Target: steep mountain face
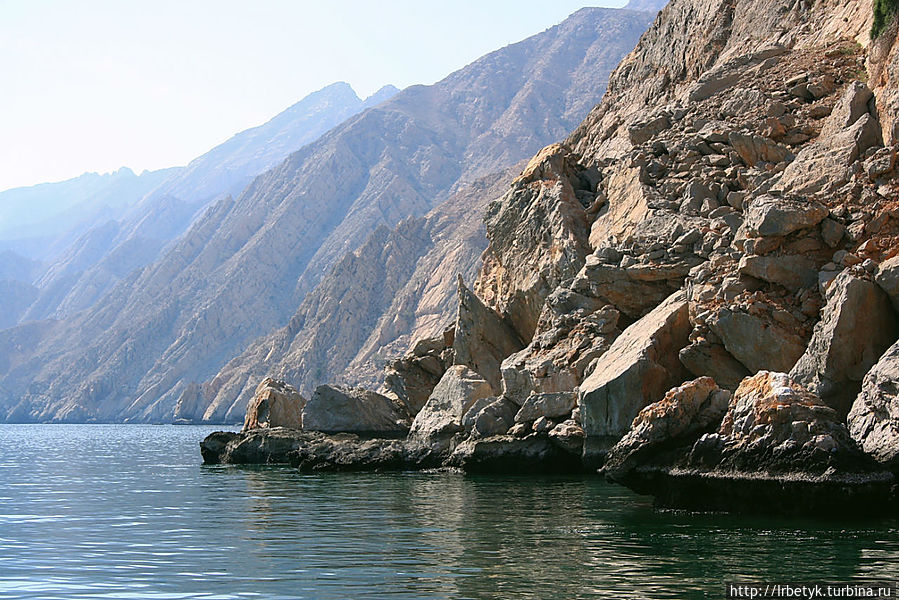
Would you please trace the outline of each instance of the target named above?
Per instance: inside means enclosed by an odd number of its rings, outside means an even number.
[[[320,383],[335,381],[350,384],[379,385],[387,359],[403,354],[416,340],[440,335],[455,320],[456,275],[472,281],[478,258],[487,243],[483,236],[482,215],[488,202],[500,196],[514,172],[509,170],[488,176],[458,192],[422,219],[406,222],[389,237],[375,236],[364,248],[345,257],[308,295],[288,326],[259,339],[202,387],[202,398],[192,394],[181,403],[175,417],[188,420],[239,421],[256,386],[266,374],[286,379],[308,395]],[[560,111],[565,121],[584,112],[604,91],[608,67],[617,59],[608,55],[608,48],[595,58],[600,44],[621,32],[614,24],[606,23],[584,54],[581,65],[593,64],[593,89],[575,104],[562,106]],[[498,146],[492,135],[481,135],[472,145],[493,164],[509,148]],[[510,107],[497,126],[518,136],[525,134],[509,124],[525,122]],[[572,89],[585,89],[584,75],[574,75],[571,80]],[[561,73],[566,68],[561,59],[543,58]],[[528,83],[515,97],[536,94],[536,90]],[[540,137],[546,142],[553,140],[551,130],[544,129]],[[619,39],[617,48],[631,45],[631,40]],[[571,90],[564,90],[560,98],[572,98]],[[583,32],[574,32],[575,39],[584,37]],[[543,110],[551,110],[548,101]],[[415,97],[409,103],[422,101]]]
[[[207,380],[254,339],[284,324],[331,265],[382,225],[393,227],[407,217],[425,214],[467,182],[510,165],[570,130],[599,98],[605,71],[630,47],[652,18],[646,13],[586,8],[549,30],[485,57],[432,86],[416,86],[339,126],[251,183],[238,198],[218,201],[160,259],[119,283],[99,304],[70,321],[38,328],[29,348],[17,350],[2,375],[10,418],[48,420],[81,419],[169,420],[176,402],[190,381]],[[13,331],[6,338],[22,339]]]
[[[455,317],[456,275],[472,280],[479,265],[486,239],[481,215],[486,201],[500,196],[513,170],[487,176],[464,188],[423,217],[403,220],[394,231],[382,226],[372,234],[362,247],[342,258],[308,295],[287,326],[255,340],[247,349],[228,363],[212,380],[181,398],[174,417],[191,421],[232,422],[242,419],[253,390],[266,375],[293,382],[307,397],[321,382],[332,381],[345,384],[378,386],[386,358],[402,354],[414,340],[436,336],[452,324]]]
[[[327,131],[348,118],[393,96],[398,90],[392,86],[386,86],[363,102],[347,83],[339,82],[313,93],[264,124],[240,133],[193,161],[186,167],[170,171],[134,199],[125,211],[109,215],[107,220],[91,217],[91,229],[80,228],[74,240],[71,234],[55,241],[51,246],[53,259],[46,272],[34,283],[41,290],[34,302],[21,317],[20,322],[45,318],[65,318],[89,307],[128,273],[153,261],[170,241],[183,233],[204,207],[223,196],[237,194],[256,176],[283,160],[286,156],[318,138]]]

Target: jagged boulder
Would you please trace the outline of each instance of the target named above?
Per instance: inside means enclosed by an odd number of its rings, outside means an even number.
[[[514,419],[518,406],[510,400],[504,397],[486,399],[486,404],[482,406],[477,406],[478,402],[468,412],[463,419],[463,426],[472,438],[484,438],[496,435],[505,435],[515,423]]]
[[[391,362],[385,367],[384,384],[385,394],[392,395],[404,404],[410,414],[417,414],[446,370],[453,362],[453,349],[454,329],[449,329],[442,336],[418,340],[411,351],[401,358]]]
[[[750,276],[765,281],[781,285],[791,291],[795,292],[801,289],[814,287],[818,280],[818,269],[814,260],[804,255],[768,255],[764,256],[743,256],[739,263],[739,270],[741,274]]]
[[[588,367],[605,352],[620,332],[617,325],[620,314],[616,309],[595,298],[585,296],[566,288],[558,288],[548,297],[533,339],[526,348],[506,358],[501,365],[504,395],[520,404],[532,393],[552,393],[572,390],[580,384]]]
[[[789,371],[804,352],[807,344],[788,328],[776,322],[768,321],[756,316],[727,308],[722,308],[714,313],[707,321],[710,328],[721,339],[726,350],[750,371],[773,370]]]
[[[531,423],[543,417],[550,419],[557,419],[561,417],[567,417],[577,405],[578,397],[576,392],[569,391],[565,392],[534,394],[528,397],[518,410],[514,417],[515,423]]]
[[[883,353],[899,336],[899,324],[886,294],[874,283],[843,271],[827,288],[827,301],[808,347],[790,372],[790,376],[843,416],[847,414],[860,389],[862,379]]]
[[[851,435],[859,444],[863,450],[895,471],[899,471],[899,341],[890,347],[867,374],[863,380],[861,392],[855,400],[848,416],[848,424]]]
[[[795,231],[816,226],[828,216],[828,210],[820,204],[813,202],[804,202],[765,195],[755,199],[744,209],[744,222],[743,227],[749,237],[772,237],[785,236]]]
[[[744,365],[737,360],[726,350],[722,344],[712,343],[704,339],[695,341],[679,352],[679,358],[686,368],[695,376],[709,376],[723,388],[732,391],[736,389],[741,381],[750,374]]]
[[[558,424],[550,430],[547,434],[551,442],[564,451],[576,456],[581,456],[583,452],[585,433],[581,425],[573,419],[568,419]]]
[[[545,148],[533,158],[505,196],[489,205],[484,218],[490,242],[475,289],[481,298],[507,320],[521,339],[527,342],[532,338],[546,298],[560,283],[575,276],[589,252],[587,208],[597,202],[597,185],[601,179],[598,170],[581,166],[567,147],[561,144],[554,144]]]
[[[494,310],[488,307],[472,292],[466,287],[460,277],[459,282],[459,305],[453,347],[455,365],[465,365],[480,374],[488,381],[496,395],[502,391],[500,365],[506,357],[522,349],[524,345],[513,328],[506,323]]]
[[[717,386],[711,377],[702,377],[669,390],[662,399],[642,409],[634,420],[628,433],[612,448],[603,467],[603,472],[614,480],[621,480],[636,466],[656,449],[669,445],[674,441],[696,436],[701,433],[717,429],[728,408],[731,394]]]
[[[243,432],[255,429],[283,427],[297,429],[303,429],[303,412],[307,403],[305,398],[292,386],[283,381],[277,380],[269,377],[265,379],[257,386],[254,396],[249,402],[243,428]]]
[[[899,255],[884,261],[880,266],[876,278],[877,283],[888,295],[895,309],[899,312]]]
[[[627,328],[615,341],[597,366],[580,387],[578,400],[583,427],[587,436],[621,436],[626,432],[639,410],[662,396],[666,390],[687,378],[687,372],[678,359],[678,351],[687,345],[691,329],[685,293],[676,292],[648,314]]]
[[[410,440],[435,447],[447,448],[453,436],[464,430],[462,421],[469,409],[479,400],[493,396],[493,391],[487,380],[464,365],[454,365],[448,369],[435,388],[430,397],[413,421],[409,434]]]
[[[332,385],[320,385],[315,391],[303,410],[302,414],[304,429],[325,432],[343,432],[390,435],[395,435],[407,432],[409,428],[409,415],[401,405],[393,400],[375,392],[361,388],[350,388]]]

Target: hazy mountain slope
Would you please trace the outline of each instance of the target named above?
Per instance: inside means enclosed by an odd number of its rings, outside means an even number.
[[[20,319],[65,318],[89,307],[126,274],[153,261],[170,240],[182,234],[203,207],[223,195],[237,194],[258,174],[268,169],[349,117],[394,95],[398,90],[392,86],[386,86],[363,102],[347,83],[339,82],[312,93],[266,123],[235,135],[163,181],[149,194],[118,219],[102,222],[71,242],[36,284],[41,291],[35,302]]]
[[[252,391],[265,376],[275,376],[292,382],[305,394],[324,381],[377,384],[384,358],[402,353],[412,340],[437,334],[453,321],[457,274],[473,279],[486,243],[482,214],[485,204],[503,193],[514,170],[488,175],[461,190],[424,217],[404,220],[394,231],[380,226],[360,249],[343,257],[306,297],[288,325],[254,341],[243,353],[233,359],[209,382],[197,389],[191,389],[179,406],[175,418],[193,421],[229,422],[242,420]]]
[[[237,199],[217,202],[162,258],[119,283],[101,303],[61,326],[41,328],[29,341],[32,350],[18,353],[15,368],[3,374],[3,385],[19,406],[10,417],[35,419],[170,420],[177,398],[188,382],[208,379],[255,338],[285,324],[310,289],[338,257],[355,248],[380,225],[393,226],[406,217],[423,214],[449,195],[458,184],[519,160],[570,130],[600,97],[607,74],[650,22],[652,14],[606,9],[584,9],[550,30],[484,57],[433,86],[416,86],[339,126],[252,182]]]
[[[175,168],[148,172],[137,175],[127,167],[107,174],[87,173],[66,181],[16,188],[0,192],[0,248],[7,248],[32,258],[43,260],[54,258],[60,247],[56,240],[68,243],[88,230],[94,223],[121,217],[131,207],[137,204],[144,196],[179,170]]]

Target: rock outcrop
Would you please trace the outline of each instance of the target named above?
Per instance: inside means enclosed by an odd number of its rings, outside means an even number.
[[[341,432],[388,435],[401,435],[409,431],[410,414],[398,403],[383,395],[361,388],[349,388],[331,385],[322,385],[317,388],[302,410],[302,425],[305,430],[325,432]]]
[[[891,346],[866,375],[862,384],[861,392],[855,400],[848,416],[848,424],[851,435],[856,440],[863,450],[894,471],[899,471],[899,341]]]
[[[603,356],[596,368],[580,387],[578,403],[585,434],[592,437],[619,437],[625,433],[636,415],[644,407],[663,395],[666,390],[686,379],[686,371],[678,358],[678,351],[686,345],[690,329],[686,297],[681,291],[674,294],[647,315],[623,331]]]
[[[647,408],[634,422],[632,429],[610,452],[606,475],[640,492],[653,494],[660,505],[707,510],[723,509],[747,512],[765,512],[845,514],[848,506],[865,506],[868,512],[888,512],[893,510],[895,477],[858,449],[835,411],[784,373],[761,372],[742,381],[724,414],[718,402],[709,398],[711,385],[690,384],[672,391],[661,401]],[[720,419],[716,432],[698,434]]]
[[[449,446],[454,436],[463,430],[462,422],[465,415],[477,401],[491,397],[493,393],[491,386],[484,378],[464,365],[454,365],[447,370],[423,407],[414,418],[409,435],[410,439],[421,443],[443,447]]]
[[[245,431],[262,428],[274,428],[281,427],[297,429],[303,429],[303,412],[307,401],[290,385],[285,382],[266,377],[257,388],[255,393],[248,406],[243,429]]]

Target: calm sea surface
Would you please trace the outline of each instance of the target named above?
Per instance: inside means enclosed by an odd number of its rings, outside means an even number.
[[[0,598],[108,598],[112,599],[229,598],[722,598],[725,579],[847,582],[856,579],[896,579],[899,569],[899,523],[895,520],[802,521],[654,511],[647,499],[590,477],[477,477],[440,473],[302,475],[289,468],[202,467],[197,443],[214,428],[163,426],[0,425]]]

